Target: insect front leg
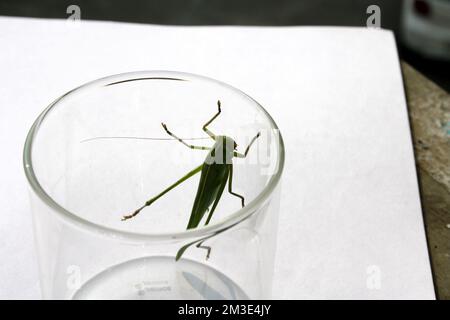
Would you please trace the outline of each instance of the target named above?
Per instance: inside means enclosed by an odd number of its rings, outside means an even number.
[[[237,152],[236,151],[233,153],[235,157],[241,158],[245,158],[247,155],[250,149],[250,148],[254,142],[255,142],[258,137],[260,137],[260,132],[258,132],[257,135],[254,136],[249,144],[245,150],[244,154]]]
[[[166,125],[167,124],[162,123],[161,124],[166,132],[168,134],[186,146],[191,149],[204,150],[208,150],[212,149],[208,147],[191,145],[187,143],[180,138],[176,136],[176,135],[169,131]]]
[[[210,124],[220,115],[221,111],[221,103],[219,99],[217,102],[218,110],[218,112],[207,122],[204,124],[203,129],[211,138],[215,140],[216,136],[210,131],[207,128],[208,125]]]

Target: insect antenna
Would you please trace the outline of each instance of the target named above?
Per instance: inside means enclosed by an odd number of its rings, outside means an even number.
[[[98,140],[106,140],[119,139],[140,140],[151,140],[156,141],[173,140],[177,140],[179,139],[171,138],[164,138],[144,137],[124,136],[98,136],[100,137],[96,137],[84,139],[79,142],[82,143]],[[207,137],[192,137],[188,138],[181,138],[184,140],[208,140],[211,138]]]

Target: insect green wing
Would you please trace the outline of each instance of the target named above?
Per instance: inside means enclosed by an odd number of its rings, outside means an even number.
[[[211,217],[221,197],[229,176],[229,166],[226,164],[218,164],[214,163],[210,164],[204,163],[199,184],[187,228],[188,229],[197,228],[202,219],[208,210],[211,209],[209,215]]]
[[[188,226],[189,230],[190,224],[194,225],[195,223],[198,225],[206,212],[207,211],[194,211],[199,210],[201,202],[206,201],[202,198],[203,193],[201,193],[199,188],[193,208]],[[206,226],[208,224],[219,202],[228,179],[222,179],[221,184],[216,188],[217,192],[215,195],[215,198],[206,221],[205,224]],[[189,247],[195,244],[199,245],[212,236],[210,236],[205,238],[191,242],[185,245],[179,249],[175,258],[177,262]],[[226,165],[225,167],[230,168],[231,165]],[[210,249],[209,249],[207,257],[208,259]],[[196,203],[200,204],[196,208]],[[229,170],[228,168],[227,173],[229,175]],[[195,226],[190,227],[195,229]],[[205,179],[205,183],[208,181]]]

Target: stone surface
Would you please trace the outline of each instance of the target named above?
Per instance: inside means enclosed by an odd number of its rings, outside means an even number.
[[[437,296],[441,299],[450,299],[450,95],[406,63],[402,63],[402,67],[408,104],[410,121],[415,152],[416,163],[418,171],[425,225],[427,234]]]

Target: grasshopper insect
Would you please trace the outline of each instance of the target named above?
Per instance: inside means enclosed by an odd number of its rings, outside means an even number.
[[[209,211],[205,224],[208,225],[219,202],[225,187],[228,181],[228,192],[232,195],[240,199],[243,208],[245,205],[245,198],[241,195],[234,192],[232,187],[233,175],[233,164],[232,159],[235,157],[242,158],[246,157],[252,145],[260,135],[259,132],[253,137],[243,154],[236,151],[237,143],[230,137],[223,135],[216,135],[207,128],[221,113],[221,103],[219,99],[217,102],[218,111],[209,121],[204,124],[202,129],[215,141],[213,146],[209,147],[190,145],[178,137],[169,130],[165,123],[161,124],[166,133],[190,149],[203,150],[209,150],[207,157],[203,163],[191,171],[157,195],[145,202],[145,204],[130,214],[123,217],[122,220],[127,220],[132,218],[139,214],[143,209],[149,206],[171,190],[195,175],[201,171],[200,180],[189,220],[187,225],[187,229],[192,229],[198,227],[205,214]],[[202,245],[206,238],[189,244],[181,248],[176,255],[176,260],[179,260],[186,249],[193,244],[197,243],[196,247],[207,249],[206,259],[209,259],[211,248]]]
[[[240,199],[243,208],[245,205],[245,197],[233,191],[232,185],[233,179],[233,157],[246,158],[251,146],[260,135],[260,132],[254,136],[243,153],[237,152],[237,143],[230,137],[223,135],[216,135],[207,128],[221,113],[221,103],[218,99],[217,104],[218,112],[207,122],[203,126],[203,131],[215,142],[212,147],[198,146],[189,144],[171,132],[163,122],[162,126],[166,133],[190,149],[201,150],[209,150],[208,154],[204,162],[158,194],[147,201],[139,208],[130,214],[123,216],[122,221],[130,219],[139,214],[142,210],[150,205],[170,191],[198,173],[201,172],[200,180],[189,220],[187,225],[187,229],[197,228],[207,212],[209,212],[204,225],[208,225],[220,200],[226,185],[228,184],[228,192],[232,195]],[[207,249],[206,259],[210,257],[211,248],[207,246],[203,246],[203,242],[213,236],[209,236],[202,239],[191,242],[179,249],[176,256],[176,260],[179,260],[187,248],[194,244],[198,248]],[[93,140],[101,137],[86,140]],[[112,138],[120,138],[118,137],[109,137]]]

